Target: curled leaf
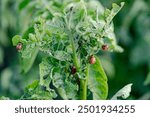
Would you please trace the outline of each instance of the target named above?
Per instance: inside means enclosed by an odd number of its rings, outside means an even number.
[[[24,39],[22,39],[22,37],[18,35],[17,35],[12,38],[12,42],[13,46],[15,46],[19,43],[22,42],[20,43],[24,43],[28,42]]]

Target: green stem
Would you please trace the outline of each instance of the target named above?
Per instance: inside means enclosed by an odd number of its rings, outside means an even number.
[[[80,67],[80,66],[77,55],[75,46],[74,41],[74,39],[72,33],[70,31],[69,35],[70,41],[71,39],[71,43],[73,54],[73,62],[77,70],[78,71]]]
[[[87,90],[86,92],[87,89],[85,84],[86,80],[82,79],[80,79],[80,85],[79,98],[81,100],[86,100]]]
[[[89,69],[89,65],[87,65],[86,72],[86,78],[84,79],[80,79],[80,99],[82,100],[86,100],[87,98],[87,87],[88,81],[88,77],[89,71],[88,73]]]
[[[88,66],[87,64],[86,74],[86,78],[84,79],[80,79],[79,94],[79,99],[82,100],[86,100],[87,98],[87,84],[88,80],[87,82],[88,78]],[[80,65],[76,51],[74,39],[72,34],[69,30],[69,37],[71,41],[71,43],[73,54],[73,62],[77,70],[78,72],[80,68]]]

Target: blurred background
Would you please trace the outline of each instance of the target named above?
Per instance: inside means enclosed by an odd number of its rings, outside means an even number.
[[[120,2],[124,1],[125,5],[121,11],[117,15],[114,19],[115,34],[117,38],[118,44],[124,48],[124,53],[107,53],[100,55],[102,63],[108,77],[109,89],[109,93],[108,100],[120,89],[127,84],[133,83],[131,95],[128,99],[135,100],[146,99],[150,99],[150,0],[99,0],[104,7],[111,8],[111,4],[114,2],[119,4]],[[30,15],[31,15],[30,10],[28,9],[20,11],[18,9],[18,4],[23,0],[0,0],[0,96],[10,97],[10,99],[16,99],[20,98],[23,93],[25,87],[29,84],[34,80],[39,78],[38,69],[38,65],[40,62],[40,54],[37,58],[31,70],[26,74],[21,74],[21,67],[19,64],[19,55],[15,48],[12,45],[11,40],[14,35],[23,33],[31,19]],[[25,0],[22,2],[22,6],[28,2],[30,0]]]

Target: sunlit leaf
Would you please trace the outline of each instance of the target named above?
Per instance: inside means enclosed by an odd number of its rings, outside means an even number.
[[[93,99],[97,100],[101,100],[106,99],[108,94],[108,90],[107,77],[103,69],[99,59],[100,58],[96,57],[96,62],[95,64],[91,64],[89,68],[89,72],[88,70],[89,74],[88,83],[88,87],[93,94]]]

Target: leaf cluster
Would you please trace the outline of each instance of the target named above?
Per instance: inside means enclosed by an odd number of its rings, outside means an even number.
[[[22,43],[23,47],[19,52],[20,52],[22,60],[21,61],[22,67],[24,72],[28,72],[30,69],[38,53],[42,53],[42,61],[39,65],[40,79],[39,83],[38,80],[26,88],[24,99],[41,99],[44,94],[43,99],[55,99],[58,95],[63,99],[79,99],[79,96],[81,79],[84,80],[89,79],[87,84],[89,89],[90,95],[92,94],[93,99],[106,99],[108,91],[107,78],[104,71],[98,58],[96,56],[96,63],[93,65],[89,65],[89,56],[95,55],[100,51],[102,51],[102,45],[108,45],[108,51],[117,51],[121,52],[123,51],[121,47],[117,45],[113,27],[112,19],[120,10],[123,6],[124,3],[121,3],[121,5],[113,4],[111,10],[103,8],[101,4],[97,1],[89,0],[86,1],[82,0],[45,0],[31,1],[25,0],[19,4],[19,8],[21,11],[25,8],[34,11],[32,14],[33,19],[29,27],[22,36],[17,35],[13,37],[12,42],[15,47],[18,43]],[[75,66],[77,68],[77,72],[75,74],[71,74],[71,66]],[[42,92],[40,86],[44,87],[44,92]]]

